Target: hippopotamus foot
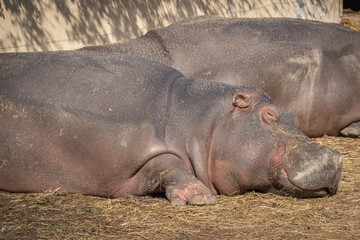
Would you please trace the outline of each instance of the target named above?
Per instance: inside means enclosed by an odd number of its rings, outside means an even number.
[[[350,137],[355,138],[360,137],[360,121],[359,121],[351,124],[347,127],[343,129],[340,133],[340,135],[347,137]]]
[[[182,206],[187,204],[192,205],[213,205],[217,203],[216,198],[212,192],[201,181],[197,179],[180,158],[172,154],[162,154],[151,159],[145,164],[131,180],[121,187],[121,189],[115,195],[115,197],[130,195],[145,195],[153,193],[165,191],[166,196],[172,205]]]
[[[183,206],[187,204],[194,205],[213,205],[217,203],[216,198],[206,186],[194,177],[195,181],[186,183],[179,184],[175,184],[170,186],[166,189],[166,197],[168,198],[172,205]]]

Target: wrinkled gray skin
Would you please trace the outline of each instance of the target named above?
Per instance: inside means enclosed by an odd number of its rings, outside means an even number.
[[[67,52],[12,54],[0,54],[0,104],[1,108],[0,127],[0,189],[15,192],[34,192],[59,188],[65,192],[115,197],[165,192],[171,203],[176,205],[193,204],[216,204],[215,195],[220,193],[230,195],[239,194],[250,190],[302,197],[318,197],[335,194],[341,174],[342,162],[340,154],[314,142],[289,124],[290,115],[285,115],[286,119],[282,121],[281,112],[263,92],[251,87],[240,87],[185,78],[180,72],[155,62],[110,54],[77,51]]]
[[[177,69],[188,77],[213,81],[220,81],[232,84],[254,86],[266,92],[283,111],[294,114],[298,120],[300,130],[309,136],[316,137],[324,135],[338,135],[340,131],[352,123],[360,120],[360,32],[355,31],[337,24],[325,23],[292,19],[247,19],[204,17],[198,17],[176,23],[161,29],[150,31],[146,35],[122,44],[83,48],[88,50],[121,52],[123,54],[142,57],[159,62]],[[360,125],[354,125],[358,130],[360,134]]]

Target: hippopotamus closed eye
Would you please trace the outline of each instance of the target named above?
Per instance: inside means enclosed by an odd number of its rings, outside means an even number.
[[[302,197],[318,197],[335,194],[341,173],[342,161],[339,153],[316,143],[294,128],[292,115],[281,112],[266,94],[253,87],[243,87],[186,78],[178,71],[158,63],[136,58],[82,51],[70,52],[0,54],[0,144],[0,189],[15,192],[38,192],[51,188],[59,188],[65,192],[116,197],[164,192],[171,203],[176,205],[193,204],[216,204],[215,194],[235,195],[250,190]]]
[[[182,21],[161,29],[153,30],[140,37],[121,44],[89,47],[84,49],[106,52],[117,52],[125,55],[138,56],[165,64],[179,70],[187,77],[212,81],[218,81],[238,85],[254,86],[266,92],[282,110],[294,114],[298,120],[300,130],[310,137],[317,137],[325,134],[337,136],[343,128],[360,120],[360,33],[338,24],[325,23],[295,19],[273,18],[255,19],[224,18],[207,16],[203,16]],[[353,124],[350,129],[345,130],[341,133],[348,136],[360,136],[360,124]]]

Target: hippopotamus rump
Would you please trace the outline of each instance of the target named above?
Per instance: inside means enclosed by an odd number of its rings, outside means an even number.
[[[67,192],[113,197],[118,197],[165,192],[168,199],[175,205],[194,204],[216,204],[215,194],[235,195],[250,190],[302,197],[318,197],[335,194],[341,173],[342,159],[338,152],[317,144],[296,129],[291,123],[291,116],[282,113],[266,94],[252,87],[243,87],[186,78],[178,71],[159,63],[131,57],[82,51],[67,52],[0,54],[0,104],[1,108],[0,131],[0,189],[15,192],[38,192],[48,189],[60,189]]]
[[[223,18],[206,16],[194,18],[179,22],[164,28],[150,31],[145,35],[125,43],[104,46],[88,47],[83,49],[107,52],[115,51],[127,55],[139,56],[162,63],[180,70],[185,76],[212,81],[220,81],[232,84],[254,86],[266,92],[283,111],[294,114],[298,120],[300,130],[309,136],[316,137],[324,135],[338,135],[340,131],[352,123],[360,120],[360,32],[354,31],[339,24],[325,23],[304,20],[279,18],[253,19]]]

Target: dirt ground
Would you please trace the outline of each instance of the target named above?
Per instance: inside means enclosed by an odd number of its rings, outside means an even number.
[[[218,204],[214,206],[193,207],[195,206],[177,207],[171,206],[163,196],[131,197],[120,199],[111,199],[71,194],[66,194],[56,191],[34,194],[0,192],[0,239],[360,239],[360,138],[325,137],[314,139],[318,142],[341,152],[343,157],[343,170],[338,193],[331,197],[321,198],[299,199],[274,195],[251,192],[244,195],[234,197],[218,196]],[[360,30],[359,23],[344,20],[342,24]]]

